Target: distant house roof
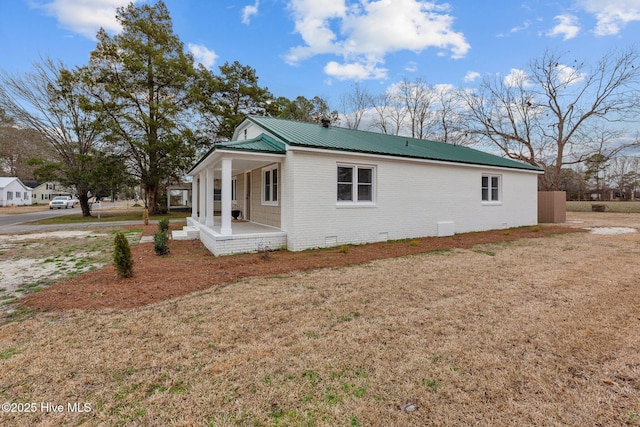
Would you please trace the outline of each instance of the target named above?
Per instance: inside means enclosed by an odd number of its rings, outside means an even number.
[[[318,124],[286,120],[269,117],[253,116],[247,116],[248,120],[258,125],[279,139],[292,146],[331,150],[393,156],[408,158],[424,159],[458,163],[482,165],[534,171],[543,171],[534,166],[466,147],[439,142],[350,129],[332,126],[324,127]],[[248,144],[256,144],[254,140],[241,141]],[[258,139],[269,138],[262,134]],[[264,140],[260,145],[264,148]],[[224,144],[226,149],[232,148]]]
[[[19,178],[15,177],[0,177],[0,188],[4,188],[11,184],[12,182],[17,181],[18,181],[23,188],[27,190],[32,190],[31,188],[25,185],[24,184]]]

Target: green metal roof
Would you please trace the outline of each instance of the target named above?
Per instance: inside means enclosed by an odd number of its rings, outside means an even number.
[[[275,154],[286,154],[286,148],[284,143],[277,141],[265,134],[260,134],[258,137],[246,140],[220,143],[216,144],[203,156],[200,159],[187,173],[191,172],[209,156],[212,152],[219,150],[225,150],[255,153],[255,152]]]
[[[469,164],[483,165],[535,171],[543,171],[537,167],[470,148],[439,142],[350,129],[331,126],[327,128],[317,124],[279,119],[270,117],[248,116],[247,119],[261,127],[287,144],[292,146],[383,155]]]
[[[239,141],[234,141],[217,144],[214,148],[219,149],[238,151],[260,152],[278,154],[284,154],[286,149],[285,144],[281,142],[277,141],[265,134],[261,134],[257,137],[252,139]]]

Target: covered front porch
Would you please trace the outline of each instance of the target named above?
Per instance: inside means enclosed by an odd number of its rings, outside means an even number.
[[[279,174],[284,156],[284,146],[263,135],[255,139],[216,145],[188,174],[192,177],[191,214],[184,229],[173,233],[173,239],[199,239],[215,255],[220,255],[278,249],[286,247],[286,232],[281,230],[280,209],[280,192]],[[238,214],[241,220],[232,219]]]
[[[286,248],[286,233],[278,228],[245,221],[232,221],[232,234],[221,234],[221,226],[208,227],[190,216],[187,220],[187,227],[173,234],[174,240],[198,239],[216,256],[244,253],[276,250]]]

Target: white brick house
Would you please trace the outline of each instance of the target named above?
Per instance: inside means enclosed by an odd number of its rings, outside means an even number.
[[[6,207],[7,206],[13,206],[32,205],[32,189],[23,184],[19,178],[15,177],[0,177],[0,206]]]
[[[312,248],[429,236],[441,236],[469,232],[537,224],[537,178],[541,169],[469,148],[436,142],[264,117],[250,116],[237,127],[231,142],[216,145],[188,173],[193,179],[192,214],[184,231],[176,234],[175,238],[198,237],[216,255],[254,251],[267,246],[273,249],[281,247],[296,251]],[[214,182],[220,182],[220,217],[214,210]],[[242,211],[241,222],[232,220],[231,210]]]

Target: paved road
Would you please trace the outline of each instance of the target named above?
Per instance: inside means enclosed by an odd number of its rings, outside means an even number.
[[[143,220],[137,221],[100,221],[96,218],[96,222],[84,223],[49,225],[34,225],[29,223],[31,222],[53,217],[72,214],[81,215],[81,211],[79,207],[70,209],[55,209],[53,210],[45,209],[41,211],[17,214],[0,214],[0,234],[10,234],[30,232],[34,232],[75,228],[89,228],[103,226],[116,226],[142,224]],[[106,209],[118,207],[115,204],[104,205]],[[97,217],[98,211],[94,210],[93,214]],[[154,223],[154,221],[149,222]]]
[[[40,220],[58,216],[73,214],[81,214],[81,210],[77,207],[72,209],[60,209],[48,210],[50,209],[35,212],[16,214],[0,214],[0,233],[3,233],[5,229],[9,229],[16,225]]]

